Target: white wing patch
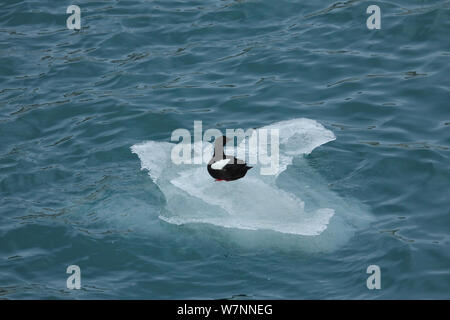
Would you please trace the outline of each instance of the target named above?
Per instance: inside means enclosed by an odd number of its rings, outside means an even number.
[[[212,169],[216,170],[220,170],[224,167],[229,163],[231,159],[224,159],[217,161],[212,164],[211,167]]]

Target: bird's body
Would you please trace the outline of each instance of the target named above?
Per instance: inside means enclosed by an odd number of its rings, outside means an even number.
[[[208,164],[207,169],[209,174],[218,181],[233,181],[241,178],[245,176],[248,170],[252,168],[248,166],[245,162],[232,156],[226,156],[224,153],[224,146],[227,142],[227,138],[223,136],[216,139],[215,143],[214,154],[212,158]]]

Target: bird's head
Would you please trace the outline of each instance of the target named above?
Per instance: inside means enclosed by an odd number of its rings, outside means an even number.
[[[214,154],[217,155],[223,155],[224,153],[224,147],[227,142],[231,140],[225,136],[220,136],[215,139],[214,148]]]
[[[230,141],[232,139],[230,139],[225,136],[221,136],[221,137],[216,138],[215,142],[215,146],[218,147],[222,146],[222,147],[226,145],[226,143]]]

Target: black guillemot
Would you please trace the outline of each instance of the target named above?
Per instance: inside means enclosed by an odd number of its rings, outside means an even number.
[[[207,168],[209,174],[218,181],[231,181],[239,179],[244,177],[249,169],[252,169],[245,162],[232,156],[226,156],[224,153],[224,148],[225,144],[230,140],[224,136],[221,137],[216,138],[214,146],[214,153],[212,158],[209,162]]]

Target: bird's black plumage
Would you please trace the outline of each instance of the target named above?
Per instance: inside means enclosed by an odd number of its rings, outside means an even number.
[[[248,166],[245,162],[232,156],[226,156],[224,153],[224,147],[228,139],[224,136],[216,138],[214,150],[214,154],[207,167],[208,172],[211,176],[217,180],[233,181],[241,178],[245,176],[248,170],[252,168]],[[220,168],[214,168],[214,164],[221,164],[220,160],[221,161],[226,159],[228,161],[225,165]],[[225,163],[226,161],[221,162]]]

